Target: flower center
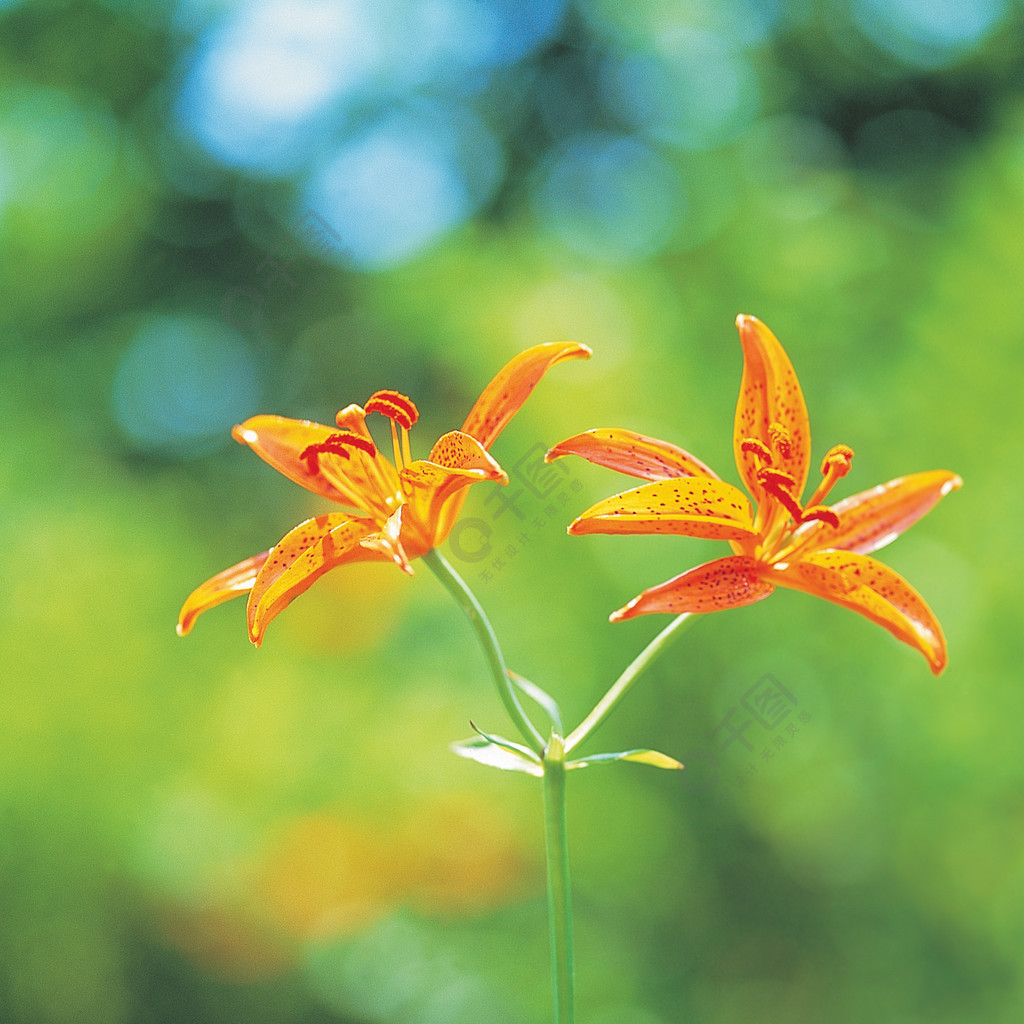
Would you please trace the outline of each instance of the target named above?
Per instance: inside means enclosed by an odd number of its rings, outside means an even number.
[[[779,424],[772,424],[768,431],[768,443],[754,438],[744,439],[741,443],[741,451],[753,454],[761,463],[757,478],[766,494],[787,512],[788,516],[780,521],[765,502],[758,510],[756,525],[763,535],[762,547],[774,557],[799,525],[818,520],[838,529],[839,518],[836,512],[822,503],[837,481],[849,472],[854,452],[848,446],[838,445],[829,450],[821,465],[822,480],[805,505],[801,506],[795,494],[796,482],[792,476],[776,466],[776,460],[788,458],[791,450],[791,440],[786,429]]]

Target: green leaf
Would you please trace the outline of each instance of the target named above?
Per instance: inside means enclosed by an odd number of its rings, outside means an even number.
[[[539,777],[543,775],[542,767],[536,761],[510,749],[492,742],[482,737],[474,737],[451,744],[451,750],[458,755],[485,765],[503,770],[516,771]]]
[[[470,725],[478,735],[487,741],[510,752],[524,756],[531,761],[539,765],[541,764],[541,760],[530,748],[500,736],[491,735],[478,728],[471,720]]]
[[[556,731],[562,735],[563,728],[560,708],[556,701],[543,689],[524,677],[511,670],[506,669],[507,676],[515,686],[545,711]]]
[[[685,766],[676,759],[662,753],[648,749],[636,749],[622,752],[598,754],[569,761],[566,766],[567,770],[587,767],[593,764],[608,763],[619,761],[631,761],[665,769],[682,770]]]

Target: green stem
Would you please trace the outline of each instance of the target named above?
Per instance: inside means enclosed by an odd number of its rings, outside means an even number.
[[[436,548],[423,555],[423,559],[459,604],[478,636],[500,697],[508,714],[526,742],[539,754],[543,753],[545,745],[543,738],[525,713],[510,682],[503,656],[494,631],[481,606],[466,584]]]
[[[547,867],[552,980],[554,996],[555,1024],[574,1024],[573,926],[565,796],[565,767],[563,739],[553,733],[544,758],[544,777],[545,840]]]
[[[657,657],[669,647],[672,641],[688,629],[698,617],[691,613],[683,613],[676,618],[651,641],[628,666],[584,720],[565,740],[565,753],[572,751],[599,726],[632,685]]]

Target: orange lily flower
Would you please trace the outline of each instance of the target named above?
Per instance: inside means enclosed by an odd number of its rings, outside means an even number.
[[[185,636],[201,613],[231,598],[248,594],[247,616],[250,639],[258,647],[270,621],[323,574],[340,565],[359,561],[386,560],[412,575],[411,561],[443,543],[455,524],[470,484],[488,479],[507,484],[508,476],[487,451],[550,367],[566,359],[591,355],[588,347],[572,343],[550,343],[532,347],[511,360],[486,387],[459,430],[446,433],[436,442],[426,460],[412,460],[409,433],[419,414],[411,400],[395,391],[377,391],[363,407],[353,404],[337,413],[337,428],[271,415],[255,416],[232,430],[235,440],[248,445],[271,466],[305,488],[350,510],[316,516],[295,527],[274,548],[249,558],[212,577],[189,595],[180,612],[177,632]],[[373,412],[390,419],[394,464],[378,452],[364,421]]]
[[[901,576],[869,555],[897,537],[963,481],[951,471],[932,471],[901,477],[828,506],[824,502],[836,482],[848,473],[854,452],[842,444],[829,450],[821,466],[822,479],[806,502],[802,501],[810,460],[810,432],[805,403],[795,372],[781,344],[764,324],[750,316],[736,318],[745,359],[734,429],[734,451],[739,472],[757,506],[754,512],[745,495],[687,452],[671,444],[620,429],[595,429],[563,441],[548,453],[548,461],[569,454],[650,482],[595,504],[570,525],[569,534],[624,534],[667,533],[729,541],[734,553],[695,568],[647,590],[610,616],[614,622],[649,613],[703,613],[748,605],[768,597],[777,585],[803,591],[859,612],[923,654],[936,675],[947,665],[946,645],[940,625],[923,599]]]

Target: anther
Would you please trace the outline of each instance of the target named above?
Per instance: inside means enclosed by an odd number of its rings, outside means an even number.
[[[374,393],[367,402],[364,408],[366,413],[378,412],[395,422],[405,430],[409,430],[418,419],[418,411],[414,403],[407,397],[396,391],[388,390],[382,390]]]
[[[792,444],[790,435],[787,429],[779,423],[772,423],[769,427],[768,433],[770,445],[783,459],[787,459],[791,456],[792,450]]]
[[[309,473],[314,474],[319,471],[319,455],[324,454],[332,454],[348,459],[352,456],[348,449],[350,447],[360,450],[372,457],[376,455],[376,449],[372,442],[368,439],[352,433],[335,433],[327,436],[323,441],[307,446],[300,454],[300,458],[306,462]]]
[[[805,509],[799,518],[799,522],[803,523],[816,520],[826,523],[836,529],[838,529],[840,523],[838,514],[833,510],[825,506],[818,505]]]
[[[793,476],[781,470],[769,467],[765,467],[759,471],[757,475],[758,479],[767,489],[771,490],[782,487],[788,489],[796,487],[796,482]]]
[[[773,462],[773,457],[769,448],[762,442],[756,439],[749,438],[741,441],[741,452],[746,453],[753,454],[760,459],[765,466],[770,466]]]
[[[795,487],[795,480],[788,474],[771,468],[761,469],[757,477],[764,487],[766,492],[775,497],[787,510],[795,521],[799,522],[803,511],[790,489]]]

